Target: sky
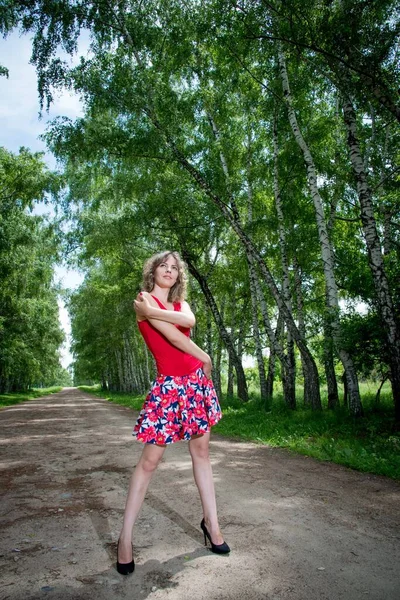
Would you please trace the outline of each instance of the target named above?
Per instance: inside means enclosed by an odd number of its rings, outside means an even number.
[[[82,114],[82,108],[78,97],[67,92],[59,95],[56,99],[49,112],[39,118],[39,103],[37,89],[37,81],[35,68],[29,64],[31,53],[31,42],[28,36],[20,36],[18,32],[14,32],[5,39],[0,39],[0,64],[9,69],[9,77],[0,77],[0,145],[17,154],[21,146],[26,147],[35,152],[41,151],[45,152],[45,161],[52,170],[56,165],[55,157],[47,151],[44,143],[38,137],[45,132],[47,123],[56,117],[62,115],[74,119]],[[71,270],[61,265],[56,267],[55,276],[55,282],[61,282],[64,288],[74,289],[83,281],[83,275],[77,271]],[[69,350],[70,334],[70,323],[67,311],[61,299],[59,300],[60,320],[61,324],[67,336],[67,341],[61,352],[61,363],[66,368],[73,360]],[[35,208],[35,214],[53,214],[52,208],[47,205],[40,205]],[[83,47],[87,46],[83,40]]]

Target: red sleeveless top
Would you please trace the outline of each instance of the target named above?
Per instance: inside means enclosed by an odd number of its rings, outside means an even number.
[[[157,371],[158,375],[168,375],[179,376],[188,375],[202,366],[202,362],[189,354],[182,351],[170,343],[167,338],[151,325],[148,320],[138,321],[138,326],[146,344],[156,361]],[[190,329],[175,325],[178,329],[188,337],[190,334]],[[151,296],[154,298],[161,309],[168,310],[155,296]],[[181,311],[181,303],[174,303],[174,311]]]

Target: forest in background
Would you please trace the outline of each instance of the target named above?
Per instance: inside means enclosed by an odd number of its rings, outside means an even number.
[[[286,406],[295,409],[297,401],[315,410],[321,409],[321,383],[326,384],[329,408],[339,405],[338,381],[345,386],[345,401],[352,416],[364,414],[358,379],[373,377],[377,383],[390,379],[396,419],[400,420],[399,224],[399,4],[392,1],[219,1],[190,2],[164,0],[144,2],[6,2],[0,23],[4,35],[15,27],[33,36],[33,60],[38,72],[39,92],[45,110],[56,90],[65,87],[79,94],[85,106],[85,116],[75,121],[60,117],[49,128],[45,138],[61,167],[59,188],[53,191],[68,228],[48,262],[56,261],[56,252],[85,272],[85,282],[69,297],[76,382],[99,381],[106,390],[145,393],[154,368],[138,333],[132,311],[132,301],[139,289],[143,261],[155,251],[174,248],[182,254],[190,273],[190,302],[197,317],[194,339],[212,356],[216,389],[246,402],[255,384],[264,407],[272,406],[275,382],[280,381]],[[71,68],[61,56],[75,53],[81,30],[91,33],[91,54]],[[28,204],[14,197],[21,214]],[[4,356],[13,345],[2,341]],[[60,342],[56,330],[52,336],[56,348]],[[254,368],[243,367],[251,357]]]
[[[54,264],[60,257],[59,233],[57,226],[46,219],[31,212],[35,203],[55,194],[60,187],[60,177],[48,170],[40,153],[32,153],[22,148],[17,156],[0,146],[0,394],[4,394],[28,390],[34,386],[43,387],[56,384],[69,385],[71,381],[70,374],[60,365],[60,347],[64,340],[64,333],[59,322],[58,295],[60,290],[53,284]]]

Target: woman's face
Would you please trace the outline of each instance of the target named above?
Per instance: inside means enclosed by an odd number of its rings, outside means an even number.
[[[172,255],[168,255],[163,262],[159,264],[154,273],[154,281],[157,286],[164,288],[171,288],[176,282],[178,278],[179,272],[177,262]]]

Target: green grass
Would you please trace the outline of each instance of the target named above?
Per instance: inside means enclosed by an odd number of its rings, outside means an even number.
[[[385,476],[400,480],[400,433],[394,428],[393,404],[389,390],[383,389],[379,408],[374,406],[375,388],[362,385],[365,416],[355,420],[342,408],[335,411],[325,410],[318,412],[300,407],[295,411],[287,410],[281,395],[277,394],[272,407],[268,413],[263,410],[256,396],[244,405],[239,399],[222,400],[223,418],[213,430],[222,436],[254,442],[272,447],[280,447],[321,460],[334,462],[357,470]],[[145,397],[119,393],[103,393],[98,386],[80,386],[81,389],[138,411],[141,407]],[[324,389],[321,395],[325,403]]]
[[[144,395],[133,395],[128,393],[116,392],[109,392],[102,390],[100,385],[95,385],[93,386],[78,386],[80,390],[90,393],[114,403],[128,407],[136,410],[140,410],[143,404],[144,400]]]
[[[224,417],[214,430],[219,434],[239,439],[252,441],[274,447],[287,448],[295,452],[319,459],[336,463],[358,470],[400,479],[400,433],[395,431],[392,402],[390,396],[383,396],[380,407],[376,409],[369,398],[363,397],[365,416],[355,420],[343,409],[332,411],[325,410],[317,412],[302,408],[292,411],[286,408],[282,400],[276,400],[270,412],[261,411],[259,401],[254,400],[244,405],[236,401],[222,402]]]
[[[25,392],[21,392],[5,394],[0,394],[0,409],[9,406],[17,404],[40,397],[55,393],[60,391],[63,389],[62,386],[55,386],[47,388],[34,388]]]

